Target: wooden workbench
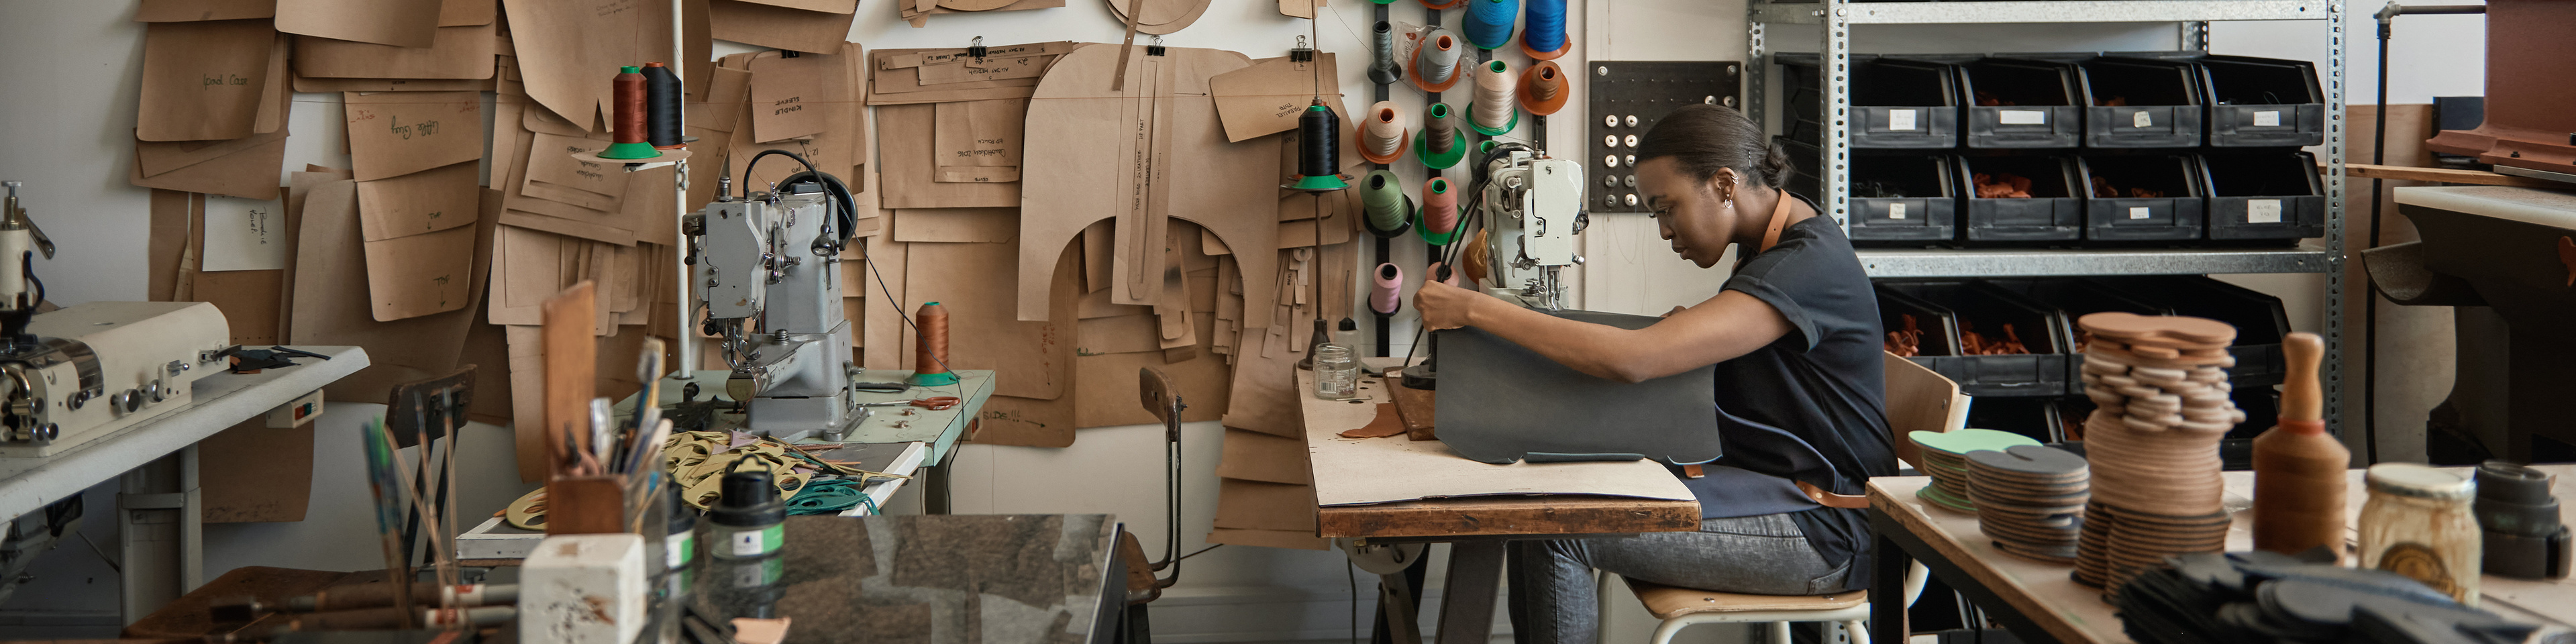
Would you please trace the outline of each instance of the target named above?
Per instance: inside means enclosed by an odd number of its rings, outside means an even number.
[[[1489,465],[1460,458],[1435,442],[1391,443],[1377,441],[1410,441],[1402,435],[1358,441],[1338,437],[1338,433],[1365,425],[1376,415],[1377,403],[1392,402],[1383,378],[1364,377],[1359,402],[1315,399],[1311,370],[1296,374],[1314,484],[1319,499],[1348,498],[1361,491],[1381,495],[1412,473],[1434,469],[1467,477],[1494,477],[1486,489],[1509,496],[1461,495],[1358,505],[1318,506],[1318,536],[1373,542],[1449,542],[1452,546],[1437,641],[1442,644],[1486,644],[1507,540],[1696,530],[1701,512],[1696,501],[1598,495],[1525,494],[1527,479],[1542,478],[1560,481],[1589,478],[1633,483],[1592,489],[1625,489],[1644,496],[1690,496],[1663,467],[1649,461]],[[1382,476],[1356,475],[1331,467],[1332,459],[1352,457],[1356,448],[1388,448],[1409,447],[1404,450],[1380,449],[1369,454]],[[1411,629],[1410,606],[1393,611],[1385,622],[1400,629]],[[1420,641],[1407,630],[1396,641]],[[1403,575],[1385,575],[1386,581],[1400,583]]]
[[[1931,507],[1915,496],[1931,480],[1927,477],[1880,477],[1868,482],[1872,524],[1879,540],[1877,560],[1878,596],[1891,596],[1889,580],[1901,585],[1908,561],[1922,560],[1936,577],[1963,593],[2027,642],[2122,644],[2130,642],[2112,605],[2100,601],[2100,590],[2075,583],[2070,577],[2072,566],[2043,563],[1999,553],[1980,532],[1975,515]],[[2481,581],[2482,607],[2512,619],[2537,623],[2576,624],[2576,580],[2533,581],[2487,575]],[[2250,510],[2253,481],[2252,472],[2225,472],[2226,504],[2236,517],[2226,546],[2229,551],[2251,550]],[[1905,642],[1903,607],[1897,601],[1873,603],[1872,640]],[[2367,494],[2361,469],[2348,471],[2347,526],[2355,525]],[[2553,491],[2560,499],[2576,498],[2576,465],[2536,466],[2558,476]],[[2466,475],[2475,468],[2445,468]]]

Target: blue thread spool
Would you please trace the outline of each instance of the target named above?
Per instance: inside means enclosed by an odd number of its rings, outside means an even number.
[[[1509,43],[1512,33],[1519,0],[1468,0],[1464,32],[1469,41],[1480,49],[1490,50],[1502,47]]]
[[[1522,43],[1523,51],[1537,60],[1551,60],[1563,56],[1570,48],[1570,42],[1565,25],[1565,0],[1528,0],[1525,11]]]

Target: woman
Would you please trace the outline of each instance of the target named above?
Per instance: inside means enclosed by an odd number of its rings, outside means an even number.
[[[1468,290],[1426,282],[1415,301],[1425,323],[1436,330],[1474,325],[1593,376],[1635,383],[1715,364],[1723,458],[1700,468],[1676,468],[1702,505],[1701,530],[1588,540],[1514,542],[1511,554],[1511,617],[1523,644],[1595,641],[1593,567],[1654,583],[1725,592],[1795,595],[1830,593],[1868,587],[1869,529],[1857,498],[1867,477],[1895,473],[1885,416],[1880,323],[1870,283],[1838,223],[1780,187],[1791,171],[1785,154],[1738,111],[1697,104],[1676,111],[1655,124],[1639,146],[1635,173],[1662,235],[1682,258],[1708,269],[1734,244],[1741,259],[1719,294],[1695,306],[1676,309],[1648,328],[1629,330],[1556,318]]]

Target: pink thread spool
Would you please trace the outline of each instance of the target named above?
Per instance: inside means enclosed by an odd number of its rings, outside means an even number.
[[[1399,309],[1401,302],[1401,292],[1404,275],[1400,267],[1391,263],[1382,263],[1375,269],[1374,284],[1370,297],[1370,308],[1377,313],[1383,315],[1391,315]]]

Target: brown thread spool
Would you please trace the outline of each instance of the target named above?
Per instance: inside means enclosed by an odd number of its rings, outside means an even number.
[[[918,336],[917,341],[913,384],[926,386],[956,383],[957,377],[948,369],[948,314],[940,302],[924,302],[915,313],[914,322]]]
[[[1555,62],[1542,60],[1528,68],[1523,74],[1519,85],[1521,106],[1534,114],[1543,115],[1553,114],[1564,106],[1567,100],[1566,83],[1561,69]]]
[[[613,143],[642,143],[646,141],[646,80],[638,67],[627,67],[613,79]]]

